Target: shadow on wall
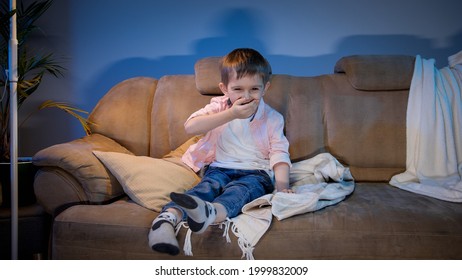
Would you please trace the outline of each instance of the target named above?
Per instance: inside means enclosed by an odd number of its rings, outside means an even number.
[[[159,78],[165,75],[186,74],[194,74],[194,63],[203,57],[218,56],[222,56],[236,48],[243,47],[247,47],[256,49],[266,56],[266,49],[263,42],[258,37],[261,32],[258,28],[263,25],[255,20],[259,18],[251,15],[259,13],[251,9],[235,9],[229,11],[224,15],[217,16],[219,22],[209,24],[217,29],[217,33],[221,36],[205,38],[192,43],[193,55],[181,56],[166,56],[156,60],[136,57],[119,61],[109,66],[101,75],[96,77],[88,85],[85,91],[86,95],[84,100],[91,100],[97,97],[96,102],[113,86],[127,78],[139,76],[145,76]]]
[[[195,62],[199,59],[210,56],[221,56],[238,47],[248,47],[257,49],[269,60],[275,73],[309,76],[332,73],[336,62],[343,56],[361,54],[387,54],[420,55],[425,58],[435,58],[438,68],[447,65],[447,57],[459,51],[462,44],[462,30],[449,40],[449,46],[445,48],[434,48],[431,40],[408,35],[361,35],[346,37],[341,40],[333,53],[326,55],[311,57],[301,57],[267,54],[267,48],[258,35],[264,33],[265,22],[252,15],[259,14],[251,9],[234,9],[221,16],[216,17],[220,20],[210,24],[217,27],[220,36],[205,38],[194,43],[194,54],[186,56],[168,56],[155,60],[143,58],[132,58],[119,61],[111,65],[91,82],[86,88],[84,99],[91,101],[90,108],[114,85],[128,78],[139,76],[146,76],[159,78],[164,75],[185,74],[193,74]],[[314,44],[317,38],[313,38]]]

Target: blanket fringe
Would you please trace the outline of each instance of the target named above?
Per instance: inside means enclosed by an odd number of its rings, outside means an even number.
[[[245,258],[244,257],[248,260],[254,260],[253,252],[254,248],[246,239],[244,235],[240,233],[239,229],[237,228],[235,224],[233,224],[231,228],[234,234],[238,239],[238,244],[240,248],[243,253],[241,257],[241,258]]]
[[[231,238],[230,240],[229,232],[230,228],[233,233],[238,239],[238,244],[240,248],[243,253],[241,257],[241,258],[245,258],[244,257],[248,260],[254,260],[253,253],[254,248],[245,238],[239,231],[237,227],[230,218],[226,218],[226,220],[222,222],[218,225],[220,229],[222,229],[224,225],[223,233],[223,237],[225,237],[227,243],[231,243]]]
[[[188,228],[188,230],[186,234],[183,250],[186,256],[193,256],[192,249],[191,236],[192,232],[191,229]]]
[[[248,260],[254,260],[253,252],[254,248],[246,239],[244,235],[239,232],[239,230],[233,222],[228,217],[225,221],[218,224],[218,228],[223,229],[223,237],[225,237],[227,243],[231,243],[231,239],[229,235],[230,228],[233,233],[238,239],[238,245],[243,253],[241,258],[245,258]],[[177,236],[182,227],[188,230],[187,231],[185,238],[183,249],[185,256],[193,256],[192,249],[192,242],[191,240],[192,232],[186,222],[183,221],[178,224],[176,228],[175,235]]]
[[[221,236],[225,237],[227,243],[231,243],[231,240],[229,236],[229,231],[230,225],[232,221],[228,218],[226,218],[226,220],[220,223],[219,226],[219,227],[221,230],[224,225],[223,235]]]
[[[186,222],[182,221],[177,225],[175,235],[177,236],[182,227],[186,228],[187,230],[187,232],[185,238],[183,249],[185,255],[188,256],[193,256],[192,249],[192,245],[191,238],[192,232]]]

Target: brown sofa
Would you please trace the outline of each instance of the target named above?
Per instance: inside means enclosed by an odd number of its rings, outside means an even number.
[[[257,244],[253,253],[255,259],[462,259],[462,205],[443,201],[398,189],[388,184],[391,177],[405,170],[406,154],[406,129],[405,124],[408,95],[413,70],[414,56],[349,56],[337,61],[334,73],[312,77],[301,77],[277,74],[273,75],[270,90],[265,97],[266,102],[283,114],[286,122],[285,133],[290,142],[290,154],[293,162],[310,158],[320,153],[328,152],[350,169],[356,183],[355,191],[341,203],[318,211],[296,216],[280,221],[274,218],[269,229]],[[93,134],[71,142],[53,146],[36,153],[34,163],[40,167],[34,186],[38,200],[54,218],[51,240],[51,259],[240,259],[242,254],[235,237],[230,233],[231,242],[227,243],[220,228],[212,226],[202,235],[192,235],[193,256],[185,256],[182,251],[177,257],[154,252],[148,247],[147,235],[152,221],[158,213],[140,206],[125,195],[119,182],[92,153],[93,150],[110,151],[160,158],[179,147],[191,137],[184,132],[183,123],[190,114],[208,103],[212,95],[219,94],[218,57],[199,60],[195,67],[195,75],[170,75],[158,79],[137,77],[122,82],[112,88],[100,101],[91,114]],[[178,235],[181,247],[185,239],[186,229],[182,228]]]

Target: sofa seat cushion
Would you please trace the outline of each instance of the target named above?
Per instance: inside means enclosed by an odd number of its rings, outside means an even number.
[[[462,204],[447,202],[401,190],[384,183],[357,183],[354,193],[343,202],[316,212],[298,216],[279,222],[273,222],[269,234],[263,236],[254,252],[255,259],[260,259],[269,256],[285,259],[434,259],[462,259]],[[272,252],[278,252],[277,257]]]
[[[133,260],[148,259],[192,259],[181,252],[176,256],[155,252],[148,245],[148,237],[149,229],[153,220],[158,214],[139,205],[128,199],[122,199],[111,204],[105,205],[79,205],[71,207],[56,217],[53,228],[52,253],[52,259],[96,259],[100,260],[109,259],[129,259]],[[194,235],[193,239],[194,259],[240,259],[242,253],[237,245],[237,241],[231,233],[232,243],[227,244],[223,235],[223,230],[216,227],[211,227],[201,235]],[[182,249],[186,234],[186,229],[182,228],[177,236]]]
[[[462,205],[438,200],[401,190],[384,183],[357,183],[355,192],[343,202],[316,212],[296,216],[280,221],[274,218],[270,228],[260,240],[253,252],[255,259],[411,259],[417,258],[428,259],[462,259]],[[222,229],[212,226],[200,235],[191,235],[193,257],[184,256],[183,252],[174,257],[152,251],[148,246],[147,237],[152,220],[157,214],[128,200],[122,200],[108,205],[74,206],[61,213],[55,220],[53,238],[53,258],[66,259],[240,259],[242,254],[234,235],[230,231],[231,243],[226,243]],[[183,227],[177,236],[182,249],[186,232]]]

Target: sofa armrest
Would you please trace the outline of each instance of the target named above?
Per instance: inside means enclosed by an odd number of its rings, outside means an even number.
[[[94,134],[66,143],[56,145],[43,149],[33,156],[33,163],[39,167],[34,183],[34,190],[38,201],[45,209],[48,213],[52,213],[57,207],[70,203],[87,202],[97,203],[106,201],[123,194],[123,189],[119,183],[97,158],[93,154],[93,150],[118,152],[122,153],[133,154],[131,152],[113,140],[100,134]]]

